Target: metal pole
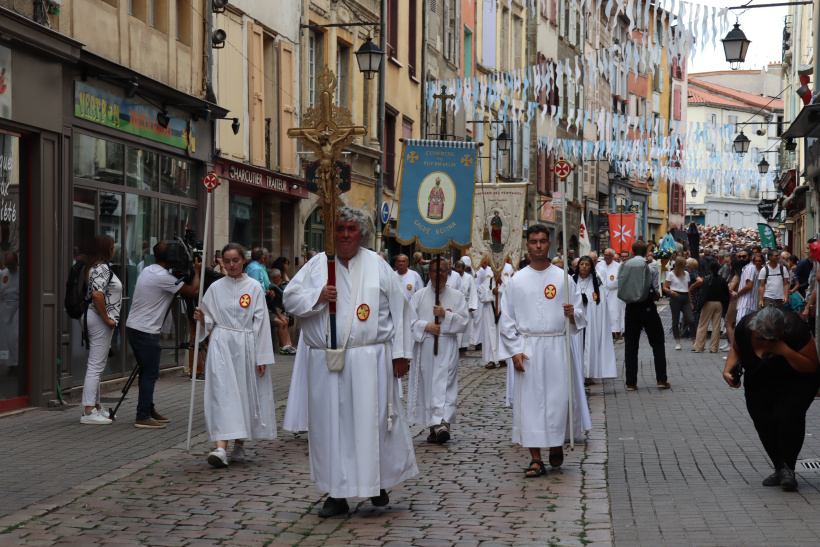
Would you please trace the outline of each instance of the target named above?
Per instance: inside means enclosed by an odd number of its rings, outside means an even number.
[[[193,370],[191,376],[191,392],[189,410],[189,418],[187,431],[186,452],[190,452],[195,395],[196,373],[196,368],[198,361],[199,349],[200,343],[201,321],[196,321],[193,362],[191,366]],[[212,191],[208,190],[206,201],[206,213],[203,240],[203,263],[208,254],[209,226],[211,213]],[[205,285],[204,274],[200,274],[200,278],[199,293],[197,303],[201,305]]]
[[[571,350],[570,319],[565,316],[565,346],[567,358],[568,373],[569,411],[570,449],[574,451],[574,430],[573,407],[573,387],[572,383],[573,371],[573,360]],[[568,284],[567,237],[566,215],[568,207],[568,203],[566,191],[567,188],[566,177],[561,177],[562,185],[562,194],[564,202],[564,207],[562,213],[562,243],[564,251],[564,255],[562,258],[564,274],[564,282],[565,304],[569,304]]]
[[[387,0],[381,0],[379,48],[385,53],[380,67],[378,85],[378,117],[377,136],[381,149],[381,157],[379,161],[379,170],[375,193],[376,224],[376,239],[375,248],[377,252],[381,250],[382,240],[381,240],[383,228],[381,220],[380,210],[383,199],[384,173],[386,154],[385,132],[384,128],[385,122],[385,89],[387,56],[388,56],[386,36],[387,18]]]

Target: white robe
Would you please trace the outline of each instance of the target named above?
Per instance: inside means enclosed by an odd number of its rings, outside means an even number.
[[[300,332],[299,342],[297,348],[289,391],[284,419],[282,428],[287,431],[300,432],[308,430],[308,381],[307,374],[308,370],[307,357],[307,351],[300,351],[299,348],[303,348],[304,334]]]
[[[447,279],[446,286],[461,291],[461,276],[455,270],[451,270],[449,274]]]
[[[402,292],[407,299],[409,301],[415,293],[423,288],[424,286],[423,280],[415,270],[409,269],[406,273],[402,275],[397,272],[395,274],[399,281],[399,285],[403,288]]]
[[[475,289],[477,302],[477,308],[473,313],[469,343],[473,345],[478,345],[482,339],[482,304],[478,300],[478,287],[484,278],[484,268],[480,268],[472,272],[473,280],[473,284]]]
[[[505,264],[502,270],[502,283],[507,284],[512,278],[515,272],[514,267],[509,263],[505,263]]]
[[[606,294],[611,332],[616,333],[624,332],[625,304],[617,297],[618,287],[618,280],[620,264],[613,260],[611,264],[607,265],[606,262],[599,262],[596,267],[596,270],[603,281],[606,289]]]
[[[396,275],[386,262],[370,250],[361,249],[346,267],[337,258],[336,265],[337,311],[336,315],[338,349],[343,346],[349,316],[352,320],[343,369],[339,372],[328,371],[325,348],[330,347],[328,334],[329,310],[327,303],[317,303],[321,292],[327,281],[327,258],[323,252],[306,263],[285,289],[284,301],[287,309],[302,318],[303,341],[297,351],[307,351],[309,437],[311,476],[318,488],[336,498],[377,496],[381,488],[388,489],[418,473],[411,438],[398,393],[398,381],[393,374],[392,359],[412,357],[409,303],[403,294]],[[352,283],[358,277],[360,286],[357,297],[351,305]],[[388,429],[388,420],[392,421],[392,430]]]
[[[599,281],[599,295],[594,295],[594,289],[592,275],[598,275],[594,272],[585,280],[579,277],[577,284],[579,291],[587,296],[587,303],[584,307],[587,325],[573,336],[578,343],[582,357],[584,378],[616,378],[618,374],[613,341],[609,324],[608,303],[606,298],[602,296],[605,292],[602,281]]]
[[[474,326],[474,316],[476,315],[478,307],[478,298],[473,275],[465,272],[461,277],[461,292],[464,297],[469,316],[469,319],[466,330],[458,335],[459,341],[459,347],[465,348],[470,344],[472,333]]]
[[[0,270],[0,365],[14,366],[18,364],[19,352],[19,309],[20,305],[19,282],[19,267],[15,272],[5,269]]]
[[[205,316],[205,324],[200,333],[201,340],[211,333],[206,360],[205,389],[204,403],[206,427],[210,441],[237,439],[276,439],[276,420],[271,378],[271,366],[274,362],[274,357],[268,311],[263,290],[258,281],[244,275],[238,279],[224,277],[213,283],[203,297],[201,308]],[[260,378],[256,370],[256,365],[267,365],[264,375]]]
[[[439,426],[443,421],[450,424],[455,423],[458,393],[458,372],[459,360],[457,335],[465,331],[469,320],[466,304],[460,291],[447,287],[439,295],[440,303],[446,310],[445,317],[441,319],[437,355],[433,354],[435,337],[426,331],[427,324],[434,322],[433,307],[435,303],[435,288],[430,284],[414,295],[410,302],[412,331],[414,341],[413,356],[408,385],[408,418],[412,421],[428,427]]]
[[[492,291],[497,285],[491,268],[487,267],[481,271],[477,286],[478,299],[480,302],[478,312],[481,318],[481,329],[482,359],[486,363],[499,361],[498,352],[498,332],[494,309],[496,298]],[[505,286],[502,284],[498,286],[498,298],[499,304]]]
[[[544,271],[537,271],[529,267],[519,271],[506,287],[501,305],[499,354],[501,358],[511,359],[513,355],[523,353],[529,358],[523,362],[525,372],[514,371],[513,441],[527,447],[550,447],[562,445],[568,436],[569,374],[573,375],[573,413],[575,432],[591,429],[591,422],[581,380],[579,381],[580,366],[568,367],[568,356],[566,352],[565,325],[562,306],[565,300],[564,271],[550,265]],[[570,323],[570,335],[586,325],[581,296],[573,280],[569,279],[567,288],[574,311],[575,324]]]

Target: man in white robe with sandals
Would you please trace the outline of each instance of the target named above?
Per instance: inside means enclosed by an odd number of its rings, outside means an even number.
[[[586,325],[581,295],[575,283],[571,278],[565,283],[563,270],[551,264],[548,255],[550,244],[548,231],[545,225],[535,224],[527,229],[527,248],[531,258],[530,266],[518,271],[505,288],[501,303],[501,316],[499,322],[499,353],[501,358],[511,358],[514,368],[512,441],[528,448],[531,456],[531,462],[525,474],[526,478],[540,477],[548,472],[541,456],[541,449],[549,446],[549,462],[552,467],[560,467],[563,462],[563,444],[569,435],[568,420],[570,398],[568,356],[566,350],[565,316],[569,318],[571,336]],[[574,433],[579,436],[592,427],[578,366],[572,366],[573,415]],[[569,292],[569,304],[565,303],[565,295]]]
[[[327,256],[323,252],[306,264],[288,284],[283,298],[287,309],[302,318],[303,341],[297,351],[307,351],[309,457],[312,477],[319,490],[329,494],[318,516],[325,518],[349,513],[348,497],[370,497],[374,507],[389,504],[388,489],[418,474],[411,437],[399,396],[399,379],[407,373],[413,348],[409,304],[391,267],[375,253],[360,247],[362,239],[370,233],[371,223],[360,210],[340,206],[336,226],[336,285],[328,285]],[[329,302],[336,302],[337,350],[331,352]]]

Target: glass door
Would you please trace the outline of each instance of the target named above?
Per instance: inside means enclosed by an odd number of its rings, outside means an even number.
[[[113,273],[125,284],[127,275],[122,246],[124,237],[123,211],[124,199],[123,193],[84,188],[75,185],[73,199],[73,244],[74,260],[88,261],[92,252],[94,238],[98,235],[110,235],[115,241],[115,252],[110,266]],[[82,344],[82,320],[71,320],[72,357],[71,370],[75,385],[81,383],[85,376],[89,349]],[[123,317],[112,338],[108,362],[103,374],[103,378],[114,378],[122,376],[124,369],[124,322]]]

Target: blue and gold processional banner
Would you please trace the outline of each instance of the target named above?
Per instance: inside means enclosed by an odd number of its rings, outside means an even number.
[[[404,245],[416,243],[417,247],[426,252],[445,252],[450,245],[463,249],[470,245],[476,168],[476,143],[466,142],[407,139],[404,144],[401,185],[399,193],[399,211],[397,223],[396,239]]]

